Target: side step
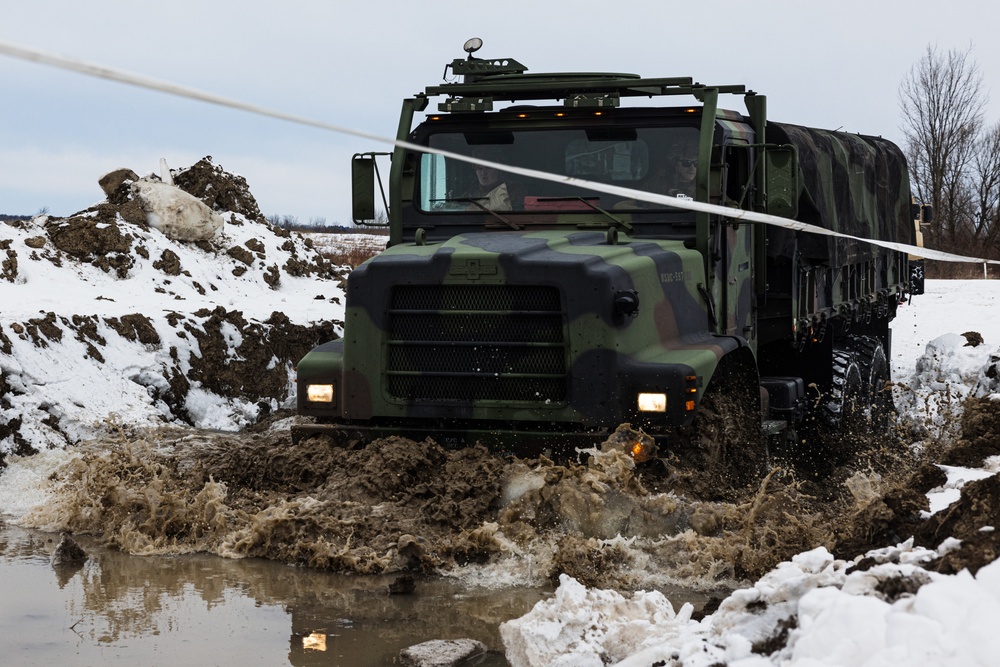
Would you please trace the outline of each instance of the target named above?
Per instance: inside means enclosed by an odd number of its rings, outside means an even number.
[[[804,419],[806,412],[805,384],[803,378],[790,376],[760,377],[763,422],[762,427],[765,433],[769,435],[777,434],[789,426],[796,424]]]

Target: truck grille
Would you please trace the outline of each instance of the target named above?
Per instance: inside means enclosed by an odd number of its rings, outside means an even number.
[[[440,285],[428,286],[408,285],[393,287],[388,320],[387,391],[393,397],[406,400],[456,402],[485,401],[546,403],[565,401],[567,390],[566,361],[562,307],[558,289],[554,287],[522,286]]]

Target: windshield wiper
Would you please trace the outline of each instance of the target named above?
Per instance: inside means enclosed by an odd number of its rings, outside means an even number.
[[[597,211],[605,216],[618,226],[622,227],[630,231],[634,229],[630,222],[619,218],[594,203],[588,198],[581,196],[573,196],[569,197],[546,197],[545,202],[566,201],[580,201],[591,209]]]
[[[471,203],[481,210],[490,214],[514,230],[521,230],[523,227],[515,223],[500,215],[496,212],[481,203],[478,199],[472,198],[453,198],[448,201],[458,201]]]

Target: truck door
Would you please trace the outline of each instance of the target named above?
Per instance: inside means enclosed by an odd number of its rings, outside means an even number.
[[[720,226],[718,255],[722,263],[720,273],[726,283],[721,290],[723,301],[721,328],[726,335],[739,336],[752,342],[756,338],[754,291],[753,238],[754,228],[751,224],[735,222],[731,219],[719,219]],[[751,171],[750,167],[751,151],[745,146],[724,146],[720,162],[718,198],[722,205],[737,208],[750,208],[751,194]]]

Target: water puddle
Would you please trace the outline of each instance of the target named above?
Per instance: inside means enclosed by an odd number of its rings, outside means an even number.
[[[466,637],[479,640],[492,650],[483,665],[506,666],[498,633],[499,623],[526,613],[538,601],[551,594],[551,588],[470,588],[453,580],[438,578],[417,579],[413,594],[391,595],[387,590],[396,577],[342,575],[260,559],[227,559],[205,554],[140,557],[101,547],[82,537],[79,541],[91,558],[80,568],[50,566],[49,556],[60,536],[9,525],[0,525],[0,651],[14,665],[83,664],[122,665],[187,664],[214,665],[262,664],[379,666],[396,664],[401,649],[431,639]]]

